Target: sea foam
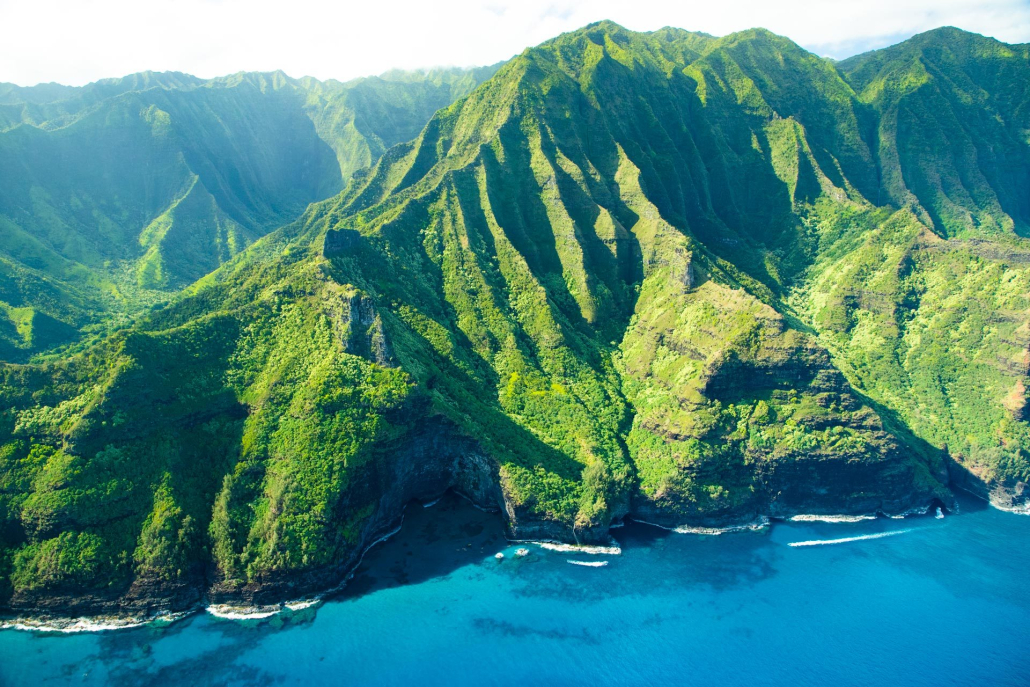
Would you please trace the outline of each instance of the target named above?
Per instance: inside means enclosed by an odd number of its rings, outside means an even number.
[[[769,518],[765,516],[760,516],[751,522],[723,527],[713,527],[693,526],[687,525],[672,527],[662,525],[644,520],[633,518],[634,522],[681,534],[722,535],[720,534],[747,531],[758,531],[764,529],[769,526],[770,522]]]
[[[609,546],[598,546],[569,544],[550,542],[536,542],[542,548],[558,552],[597,555],[620,555],[622,552],[617,543]]]
[[[191,612],[174,612],[145,618],[135,617],[103,616],[71,618],[17,618],[0,620],[0,629],[10,629],[35,632],[71,633],[99,632],[135,628],[147,625],[166,625],[188,616]]]
[[[291,611],[298,611],[313,607],[321,602],[321,598],[313,598],[315,599],[297,600],[299,601],[288,602],[284,604],[285,608]]]
[[[791,522],[818,522],[841,523],[853,523],[868,520],[872,520],[876,519],[876,515],[814,515],[803,514],[793,516],[787,519]]]
[[[225,604],[217,604],[206,607],[206,612],[214,616],[222,619],[237,620],[257,620],[271,617],[281,612],[282,607],[278,606],[256,606],[252,607],[236,606]]]
[[[51,622],[23,619],[4,621],[0,621],[0,629],[15,629],[25,631],[67,633],[94,632],[133,628],[145,625],[148,621],[133,619],[107,619],[80,618],[68,620],[58,620]]]

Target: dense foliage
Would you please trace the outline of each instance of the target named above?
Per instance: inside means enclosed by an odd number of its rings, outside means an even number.
[[[0,562],[12,604],[28,604],[38,594],[123,589],[133,581],[203,577],[236,587],[345,562],[372,532],[392,468],[431,420],[471,439],[494,463],[497,492],[514,527],[543,522],[566,538],[597,537],[626,513],[668,524],[741,523],[758,514],[894,510],[948,498],[948,460],[958,461],[1001,501],[1018,499],[1030,472],[1025,405],[1030,348],[1027,186],[1030,64],[1025,49],[948,29],[836,65],[761,29],[718,38],[671,29],[641,35],[603,21],[528,50],[431,119],[414,140],[392,147],[336,197],[311,206],[299,220],[270,233],[143,319],[72,354],[0,369]],[[200,176],[150,222],[139,241],[169,248],[137,262],[137,274],[153,280],[197,261],[175,257],[199,212],[213,207],[223,244],[242,247],[260,233],[228,212]]]
[[[345,83],[290,78],[281,73],[244,73],[208,81],[176,73],[144,73],[73,88],[42,85],[26,89],[0,84],[0,260],[0,360],[20,360],[80,337],[105,331],[148,306],[168,300],[175,292],[227,262],[259,237],[298,216],[308,204],[338,193],[354,171],[375,161],[387,147],[415,137],[435,111],[471,90],[495,69],[394,72]]]

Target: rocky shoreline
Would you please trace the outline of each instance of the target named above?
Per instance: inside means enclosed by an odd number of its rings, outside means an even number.
[[[234,619],[262,618],[286,611],[303,610],[344,587],[368,550],[399,531],[408,504],[430,505],[447,493],[459,495],[481,510],[501,514],[511,542],[534,542],[561,551],[613,553],[611,530],[627,519],[681,533],[709,535],[763,529],[774,520],[850,522],[877,517],[895,518],[927,513],[933,507],[955,508],[952,488],[960,489],[1011,512],[1026,512],[1019,503],[993,498],[995,494],[965,471],[943,468],[934,486],[913,489],[907,475],[885,464],[862,469],[836,467],[829,461],[814,459],[800,485],[796,481],[801,475],[770,468],[751,499],[706,507],[637,497],[614,508],[608,524],[570,530],[565,524],[533,518],[525,506],[513,503],[502,488],[498,465],[472,440],[445,423],[428,423],[411,439],[395,446],[381,473],[367,486],[379,493],[378,506],[346,558],[318,569],[267,575],[244,584],[221,579],[213,568],[191,571],[181,583],[137,578],[125,592],[106,595],[68,592],[22,596],[0,611],[0,627],[69,632],[115,629],[170,621],[205,610],[219,617]]]
[[[94,614],[63,613],[58,599],[52,599],[43,612],[28,609],[0,617],[0,629],[14,629],[27,631],[71,633],[125,629],[149,625],[165,625],[203,611],[227,620],[261,620],[284,612],[295,613],[314,607],[346,585],[368,551],[400,531],[403,521],[403,513],[394,525],[379,532],[347,566],[335,568],[337,581],[299,596],[291,596],[289,592],[297,588],[294,584],[263,588],[259,594],[251,593],[234,598],[221,590],[214,596],[197,589],[197,601],[184,608],[170,609],[166,598],[152,598],[153,612],[134,612],[118,605],[118,599],[108,602]],[[811,521],[849,523],[881,517],[896,518],[925,515],[934,508],[933,502],[923,507],[913,508],[902,513],[892,514],[882,512],[857,514],[797,514],[785,516],[761,516],[748,523],[728,522],[722,527],[684,525],[673,527],[646,521],[629,512],[625,519],[683,534],[717,535],[736,532],[762,530],[776,521],[806,522]],[[510,536],[510,543],[531,543],[556,552],[607,555],[616,555],[622,552],[611,537],[601,544],[577,544],[564,539],[530,539]],[[479,508],[491,512],[466,494],[454,490]],[[445,494],[439,494],[432,499],[421,502],[423,506],[431,505]],[[67,609],[81,608],[78,602],[69,602]],[[622,521],[615,521],[609,529],[621,526]]]

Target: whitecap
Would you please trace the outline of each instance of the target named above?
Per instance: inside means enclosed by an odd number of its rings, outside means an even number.
[[[257,620],[271,617],[281,612],[282,608],[277,606],[235,606],[227,604],[217,604],[206,607],[206,612],[218,618],[233,620]]]
[[[750,522],[746,523],[719,528],[713,527],[687,526],[687,525],[671,528],[675,533],[685,534],[718,535],[726,533],[761,530],[769,526],[770,519],[764,515]]]
[[[897,530],[893,531],[879,533],[859,536],[828,540],[813,540],[787,543],[791,547],[803,547],[838,544],[859,541],[883,538],[897,535],[909,532],[909,530]]]
[[[550,542],[536,542],[542,548],[558,552],[597,555],[621,555],[621,549],[617,543],[607,546],[569,544]]]
[[[1022,515],[1030,515],[1030,502],[1029,502],[1015,506],[1003,506],[989,500],[989,504],[995,509],[1010,513]]]
[[[152,617],[118,616],[104,616],[69,618],[26,618],[0,619],[0,630],[11,629],[22,631],[68,633],[99,632],[135,628],[150,624],[159,625],[169,624],[191,615],[193,611],[167,612]]]
[[[770,520],[767,516],[760,516],[752,521],[738,525],[734,525],[720,528],[716,527],[708,527],[684,525],[675,527],[671,527],[654,523],[636,518],[631,518],[636,522],[680,534],[720,535],[726,533],[746,531],[757,531],[769,526]]]
[[[930,511],[930,506],[925,507],[918,507],[910,509],[901,513],[888,515],[889,519],[903,519],[907,517],[927,515]]]
[[[801,515],[796,515],[787,519],[791,522],[817,522],[840,523],[853,523],[868,520],[872,520],[876,519],[876,515],[826,515],[805,514]]]
[[[146,620],[135,618],[84,618],[56,620],[50,622],[30,619],[20,619],[5,621],[0,621],[0,629],[13,629],[25,631],[69,633],[92,632],[106,631],[138,627],[148,624]]]
[[[362,553],[362,555],[376,545],[384,542],[400,532],[403,524],[403,516],[401,522],[394,529],[382,535],[370,543]]]
[[[321,599],[315,598],[316,599],[301,600],[285,603],[284,607],[292,611],[300,611],[314,606],[320,603]]]

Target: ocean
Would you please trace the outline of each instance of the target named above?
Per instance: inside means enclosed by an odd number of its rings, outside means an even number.
[[[168,625],[76,634],[0,630],[0,685],[158,685],[162,687],[209,685],[630,685],[867,686],[1030,685],[1030,517],[1000,512],[970,498],[961,498],[959,513],[844,523],[778,521],[765,530],[718,535],[680,534],[633,522],[612,531],[622,553],[584,554],[505,542],[499,516],[480,512],[458,497],[448,496],[432,507],[409,506],[401,531],[369,552],[345,590],[320,605],[258,620],[236,621],[201,613]]]

